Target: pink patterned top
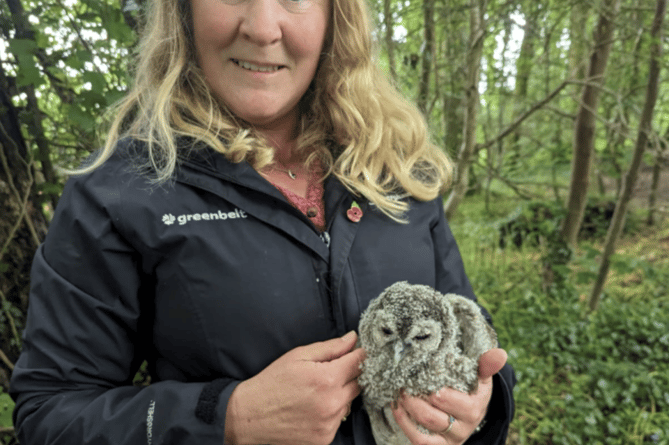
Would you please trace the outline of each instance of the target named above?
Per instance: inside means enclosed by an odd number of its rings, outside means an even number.
[[[323,182],[316,179],[320,176],[320,172],[316,172],[310,179],[308,184],[306,197],[302,197],[279,185],[272,183],[288,200],[293,206],[299,210],[309,218],[319,231],[324,232],[325,226],[324,191]]]

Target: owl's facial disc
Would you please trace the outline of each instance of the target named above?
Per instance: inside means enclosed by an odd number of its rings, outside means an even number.
[[[442,338],[440,324],[434,320],[421,320],[415,322],[405,334],[404,338],[396,336],[392,345],[392,349],[393,365],[396,366],[408,356],[411,362],[416,363],[429,358],[429,354],[438,348]]]
[[[374,326],[372,334],[372,340],[376,347],[381,347],[395,340],[398,334],[396,326],[396,321],[394,315],[390,313],[379,313],[374,320],[372,325]]]

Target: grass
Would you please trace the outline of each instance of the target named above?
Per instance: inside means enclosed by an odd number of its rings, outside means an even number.
[[[585,302],[591,287],[603,238],[580,242],[563,284],[544,290],[541,275],[545,245],[499,248],[499,223],[517,207],[517,200],[496,196],[494,215],[486,213],[482,198],[475,196],[467,199],[451,223],[470,278],[480,300],[492,313],[499,336],[519,379],[515,389],[516,415],[511,427],[508,444],[570,444],[669,444],[669,284],[669,219],[652,228],[639,224],[621,240],[598,311],[588,316]]]

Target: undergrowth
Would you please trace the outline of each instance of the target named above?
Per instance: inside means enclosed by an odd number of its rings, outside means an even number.
[[[563,281],[558,285],[544,289],[542,278],[542,259],[549,247],[542,241],[534,245],[500,247],[499,239],[501,222],[508,221],[507,217],[489,216],[473,197],[463,206],[451,224],[461,249],[470,280],[481,302],[492,313],[502,346],[506,349],[519,381],[514,391],[516,411],[508,443],[528,445],[633,444],[669,444],[669,226],[669,220],[652,229],[637,227],[621,240],[601,303],[595,313],[588,315],[585,301],[592,284],[603,239],[597,238],[581,241]],[[510,205],[506,210],[510,215],[519,211]],[[495,204],[504,208],[504,201]]]

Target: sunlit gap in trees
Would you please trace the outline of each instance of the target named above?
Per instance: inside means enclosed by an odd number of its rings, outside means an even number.
[[[515,89],[516,61],[519,56],[524,33],[525,20],[523,15],[519,13],[514,13],[509,17],[512,21],[510,34],[505,48],[505,31],[503,30],[495,36],[496,47],[493,56],[494,63],[496,69],[501,72],[500,79],[503,79],[504,87],[510,90]],[[486,58],[482,58],[481,63],[481,75],[479,85],[479,93],[483,95],[488,89],[488,79],[482,74],[488,71],[488,62]],[[482,96],[481,99],[482,104],[485,105],[485,100]]]
[[[79,78],[86,73],[98,73],[106,75],[110,72],[108,60],[115,60],[126,57],[130,54],[128,49],[108,35],[105,22],[99,22],[92,26],[81,20],[79,16],[86,7],[82,5],[81,0],[62,0],[62,9],[58,12],[57,17],[51,17],[50,21],[43,22],[37,14],[27,14],[27,21],[39,34],[38,45],[42,47],[48,57],[58,52],[58,60],[54,61],[55,66],[63,72],[67,78],[74,79]],[[9,39],[0,37],[0,63],[4,63],[4,68],[11,75],[15,75],[18,67],[13,61],[16,57],[12,54],[10,43],[15,36],[10,34]],[[92,90],[94,85],[90,82],[83,82],[73,88],[78,92],[84,90]],[[70,66],[66,60],[68,56],[80,59],[80,66]],[[43,86],[39,86],[34,93],[40,98]],[[26,99],[17,96],[14,100],[20,102]],[[100,42],[105,42],[101,47]]]
[[[504,83],[502,87],[511,91],[515,89],[516,71],[516,62],[519,56],[524,35],[525,20],[523,15],[519,13],[513,13],[509,16],[512,21],[510,36],[505,48],[505,34],[504,29],[495,36],[496,47],[492,57],[495,62],[495,69],[502,73],[499,77]],[[481,104],[486,105],[483,95],[488,89],[488,83],[487,78],[482,74],[488,71],[488,61],[484,58],[481,59],[481,76],[479,84],[479,91],[481,95]],[[570,46],[569,35],[569,29],[563,29],[559,40],[556,45],[560,51],[568,51]],[[497,84],[495,87],[500,88]]]

